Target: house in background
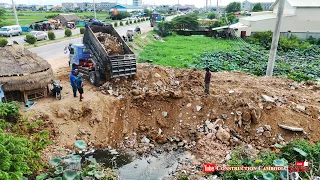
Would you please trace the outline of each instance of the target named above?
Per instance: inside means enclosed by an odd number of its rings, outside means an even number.
[[[271,7],[274,4],[274,0],[269,0],[265,1],[261,0],[244,0],[246,1],[242,2],[242,6],[241,9],[247,11],[252,11],[253,8],[255,4],[260,3],[264,11],[269,11]]]
[[[320,0],[285,0],[285,6],[280,31],[282,36],[289,36],[292,34],[297,36],[303,39],[309,38],[311,36],[315,38],[320,38]],[[270,31],[274,31],[279,2],[278,0],[272,5],[273,12],[252,13],[252,16],[239,19],[239,23],[235,24],[229,27],[235,29],[236,35],[244,37],[245,36],[249,36],[253,33],[257,32]]]
[[[81,19],[80,17],[75,14],[58,14],[57,16],[52,19],[59,21],[58,20],[64,25],[65,25],[69,22],[73,22],[80,21]]]
[[[0,3],[0,8],[6,9],[7,10],[11,10],[12,9],[12,5],[10,4],[4,3]]]

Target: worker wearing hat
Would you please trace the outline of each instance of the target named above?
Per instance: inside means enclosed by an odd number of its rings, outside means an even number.
[[[76,93],[77,93],[76,78],[76,70],[72,70],[70,76],[70,84],[72,87],[74,97],[77,97]]]

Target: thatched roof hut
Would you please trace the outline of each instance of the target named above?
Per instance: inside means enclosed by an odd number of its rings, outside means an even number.
[[[65,24],[66,26],[67,22],[73,22],[80,21],[81,19],[80,17],[75,14],[58,14],[57,16],[52,19],[59,20],[60,20],[60,24],[61,22],[64,26]]]
[[[0,48],[0,84],[3,84],[3,88],[4,92],[9,91],[23,91],[21,92],[28,91],[38,89],[42,89],[47,88],[47,86],[51,81],[53,77],[53,72],[49,63],[40,57],[33,53],[27,50],[23,46],[17,45],[9,46]]]

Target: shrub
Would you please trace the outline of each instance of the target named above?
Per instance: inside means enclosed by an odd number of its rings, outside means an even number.
[[[65,28],[65,36],[69,37],[72,36],[72,32],[71,29],[67,28],[66,30]]]
[[[120,26],[123,26],[123,22],[121,20],[120,22]]]
[[[80,30],[80,34],[84,34],[85,28],[81,27]]]
[[[159,22],[158,27],[158,28],[157,32],[160,36],[165,37],[172,34],[172,26],[171,22],[167,22],[163,21],[161,22]]]
[[[3,119],[7,121],[8,122],[17,122],[20,116],[19,111],[19,105],[17,103],[11,102],[13,103],[0,103],[0,119]]]
[[[127,20],[125,24],[128,25],[129,25],[129,22]]]
[[[0,38],[0,47],[5,47],[8,43],[7,39],[3,38]]]
[[[130,24],[132,24],[132,21],[129,21]]]
[[[115,21],[114,26],[117,27],[118,25],[117,21],[116,23]]]
[[[141,22],[141,20],[139,19],[136,21]]]
[[[136,19],[135,21],[134,19],[134,23],[137,23]]]
[[[36,40],[37,41],[35,36],[34,36],[30,34],[26,35],[26,42],[30,44],[35,44]]]
[[[56,37],[54,32],[53,31],[49,31],[48,33],[48,37],[50,40],[54,40]]]

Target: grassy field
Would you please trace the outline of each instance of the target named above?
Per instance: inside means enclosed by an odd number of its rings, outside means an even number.
[[[47,19],[49,19],[45,17],[51,15],[59,14],[60,13],[50,12],[17,12],[18,14],[19,24],[22,26],[27,26],[34,22]],[[10,12],[6,13],[5,19],[0,22],[0,26],[10,25],[14,25],[15,23],[14,15],[13,12]],[[102,20],[111,21],[109,18],[108,20],[105,18],[109,17],[108,12],[97,12],[97,19]],[[94,13],[92,12],[83,12],[81,13],[76,13],[80,18],[93,17],[94,17]]]
[[[207,52],[215,51],[220,50],[231,50],[237,48],[240,43],[232,40],[224,40],[214,39],[206,37],[200,36],[180,36],[176,35],[165,38],[165,42],[158,41],[147,46],[142,48],[144,49],[139,52],[138,50],[139,58],[139,62],[151,62],[155,64],[167,66],[178,67],[192,67],[196,65],[199,61],[197,60]]]

